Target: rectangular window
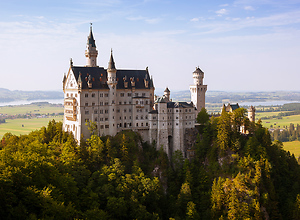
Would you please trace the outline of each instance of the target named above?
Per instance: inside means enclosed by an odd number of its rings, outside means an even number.
[[[97,122],[97,116],[95,119],[95,122]]]
[[[105,121],[108,121],[108,118],[105,118]]]
[[[88,103],[86,101],[85,106],[88,106]]]
[[[103,114],[103,110],[101,108],[100,113],[101,114]]]
[[[94,110],[94,114],[98,114],[98,111],[96,110]]]
[[[85,119],[85,122],[89,122],[89,119]]]
[[[120,97],[124,97],[124,93],[120,93]]]
[[[108,97],[108,93],[105,93],[104,96],[107,97]]]
[[[124,101],[124,105],[126,105],[126,101]]]
[[[103,121],[103,118],[100,118],[100,121]]]
[[[147,95],[144,93],[142,93],[142,96],[145,97]]]
[[[88,97],[88,93],[86,93],[85,95],[86,99]]]
[[[92,93],[92,97],[95,97],[95,93]]]
[[[138,97],[138,93],[135,93],[135,96]]]
[[[126,94],[129,96],[127,97],[131,97],[131,93]]]
[[[126,109],[124,109],[124,112],[126,112]]]
[[[105,128],[109,128],[109,125],[105,125]]]
[[[108,113],[108,110],[105,110],[105,113]]]
[[[108,102],[105,102],[105,105],[108,105]]]
[[[95,103],[93,101],[92,106],[95,106]]]
[[[100,102],[100,106],[103,106],[103,102]]]
[[[100,93],[100,97],[103,97],[103,93]]]
[[[89,111],[87,110],[85,110],[85,114],[88,115],[89,113]]]
[[[99,127],[102,129],[105,127],[102,125]]]

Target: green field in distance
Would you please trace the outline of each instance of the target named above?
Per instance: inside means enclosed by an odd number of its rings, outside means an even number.
[[[46,115],[51,114],[56,114],[63,113],[63,105],[57,105],[45,103],[37,103],[33,104],[26,105],[10,106],[0,106],[0,114],[5,115],[15,116],[20,114],[21,115],[26,115],[30,114],[41,115],[38,117],[29,118],[25,118],[5,119],[6,123],[0,124],[0,139],[5,133],[9,132],[13,134],[18,135],[27,134],[34,130],[40,129],[41,127],[46,126],[50,120],[61,121],[63,120],[63,115],[58,115],[50,116],[46,117]]]

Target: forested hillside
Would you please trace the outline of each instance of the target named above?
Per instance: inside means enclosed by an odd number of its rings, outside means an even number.
[[[283,150],[280,142],[271,143],[269,131],[262,127],[260,123],[252,124],[245,116],[245,112],[243,108],[230,114],[224,111],[219,118],[209,118],[205,110],[201,111],[197,120],[201,123],[196,144],[193,149],[194,157],[186,161],[180,152],[176,152],[170,161],[162,150],[157,151],[154,146],[144,143],[139,135],[131,131],[119,133],[114,137],[99,137],[93,134],[93,126],[91,126],[91,138],[77,145],[73,137],[62,130],[62,124],[54,121],[50,122],[47,128],[44,127],[27,135],[17,136],[6,133],[0,144],[0,219],[300,219],[300,168],[294,156]],[[239,132],[240,125],[244,125],[250,133],[246,136]]]

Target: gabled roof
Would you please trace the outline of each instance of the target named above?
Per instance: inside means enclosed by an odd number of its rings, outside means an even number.
[[[88,82],[89,78],[90,78],[92,85],[92,89],[108,89],[107,83],[107,73],[105,69],[100,67],[84,67],[72,66],[71,68],[77,82],[80,83],[80,79],[82,82],[81,88],[84,89],[88,89]]]
[[[167,108],[189,108],[193,107],[193,104],[192,103],[184,102],[168,102],[167,104]]]
[[[74,74],[76,81],[79,83],[81,77],[82,85],[82,89],[109,89],[107,82],[107,70],[102,67],[86,67],[72,66],[71,69]],[[128,84],[127,88],[130,89],[134,87],[135,89],[147,89],[145,84],[145,80],[148,81],[148,89],[153,88],[153,83],[149,75],[148,71],[144,70],[117,70],[116,76],[118,81],[117,85],[117,89],[125,89],[125,82],[129,83]],[[88,87],[88,83],[89,79],[92,85],[91,88]],[[134,86],[131,83],[131,81],[135,81]]]
[[[232,104],[228,103],[227,107],[224,103],[226,112],[231,112],[239,108],[239,107],[238,103],[234,104]]]

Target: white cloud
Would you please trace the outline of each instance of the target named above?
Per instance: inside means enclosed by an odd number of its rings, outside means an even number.
[[[189,21],[196,22],[200,21],[199,20],[199,18],[193,18]]]
[[[127,20],[134,21],[144,21],[149,24],[155,24],[159,23],[161,19],[159,18],[149,18],[141,16],[136,16],[138,17],[128,17]]]
[[[145,19],[145,21],[149,24],[156,24],[160,22],[160,19],[158,18],[154,18],[150,19]]]
[[[136,16],[138,17],[128,17],[127,20],[134,21],[144,20],[147,18],[140,16]]]
[[[264,17],[247,17],[243,19],[231,18],[226,18],[225,21],[215,21],[207,23],[198,23],[197,26],[201,31],[201,35],[205,34],[222,33],[237,30],[241,30],[245,28],[270,27],[273,31],[275,27],[285,28],[283,26],[289,25],[300,24],[300,9],[295,11],[289,12],[276,14]],[[236,22],[229,22],[234,21]]]
[[[255,10],[254,7],[250,6],[245,6],[244,9],[247,10],[251,11]]]
[[[228,4],[222,4],[218,6],[222,7],[228,7],[230,5]]]
[[[228,14],[228,10],[223,8],[217,11],[216,12],[217,15],[220,16]]]

